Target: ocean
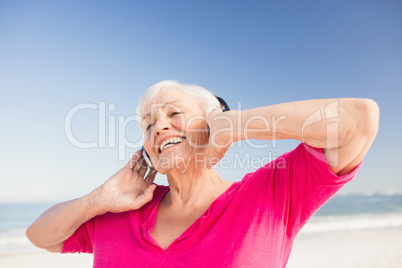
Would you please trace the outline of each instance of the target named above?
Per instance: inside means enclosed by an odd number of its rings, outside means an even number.
[[[25,232],[29,225],[41,214],[53,204],[0,204],[0,256],[3,255],[25,253],[30,253],[35,249],[26,237]]]
[[[339,195],[334,197],[321,208],[306,225],[302,230],[301,233],[307,234],[325,232],[353,231],[376,228],[389,228],[402,226],[402,194],[397,194],[393,195],[349,195],[345,196]],[[25,230],[39,215],[53,204],[0,204],[0,255],[28,253],[33,252],[35,249],[25,236]]]
[[[322,207],[316,213],[303,228],[301,232],[304,233],[330,232],[337,231],[349,231],[376,228],[402,227],[402,194],[395,194],[393,195],[348,195],[344,196],[338,195],[331,199]]]

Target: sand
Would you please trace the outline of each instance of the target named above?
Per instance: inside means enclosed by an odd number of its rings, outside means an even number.
[[[318,267],[333,268],[337,267],[348,268],[364,267],[365,268],[385,268],[402,267],[402,227],[397,228],[379,229],[371,229],[359,231],[347,232],[338,232],[315,234],[305,234],[301,233],[296,239],[287,266],[289,268],[314,268]]]
[[[379,268],[385,268],[402,267],[402,228],[379,229],[372,229],[360,231],[306,234],[302,233],[297,237],[287,267],[290,268],[313,268],[318,267],[335,268],[333,267],[352,268],[361,267],[368,268],[372,267]],[[70,267],[78,268],[85,267],[92,267],[92,254],[61,254],[51,253],[38,249],[32,249],[30,253],[9,255],[0,255],[0,268],[32,267],[51,268],[57,267],[59,268]]]
[[[91,254],[60,254],[47,252],[42,250],[38,249],[38,252],[34,253],[9,255],[5,256],[0,256],[0,268],[26,268],[28,267],[33,268],[39,267],[44,268],[85,268],[92,267],[93,255]]]

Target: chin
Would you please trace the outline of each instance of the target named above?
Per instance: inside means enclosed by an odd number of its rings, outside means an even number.
[[[164,153],[158,160],[157,167],[157,171],[161,174],[165,175],[173,171],[178,171],[184,174],[192,161],[193,158],[187,154],[180,153],[180,154],[172,150],[172,151]]]

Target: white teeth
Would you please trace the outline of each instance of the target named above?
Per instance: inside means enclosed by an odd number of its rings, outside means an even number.
[[[183,141],[184,138],[182,137],[175,137],[167,139],[165,141],[164,140],[160,146],[160,150],[161,152],[165,149],[171,146],[176,145],[174,144],[167,144],[170,143],[178,143],[182,141]]]

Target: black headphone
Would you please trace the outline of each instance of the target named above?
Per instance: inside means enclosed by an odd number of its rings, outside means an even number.
[[[230,111],[230,109],[227,103],[221,98],[212,93],[214,97],[216,97],[220,104],[221,108],[223,112]],[[153,166],[150,158],[143,145],[142,147],[142,153],[144,158],[146,162],[150,168],[153,168]],[[207,123],[208,131],[208,136],[210,133],[210,128],[208,124]]]
[[[219,97],[214,94],[213,94],[218,100],[220,104],[221,108],[223,112],[230,111],[230,109],[228,105],[223,99]]]

